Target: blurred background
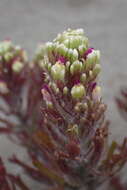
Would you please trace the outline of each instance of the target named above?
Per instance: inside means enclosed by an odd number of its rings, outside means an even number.
[[[103,87],[103,95],[105,103],[108,105],[107,118],[111,121],[110,136],[112,138],[119,140],[124,136],[127,136],[127,127],[125,122],[121,118],[119,114],[115,105],[114,97],[119,94],[119,90],[122,85],[127,85],[127,52],[127,0],[0,0],[0,41],[9,38],[17,44],[19,44],[28,51],[30,60],[32,59],[35,50],[37,46],[40,42],[44,42],[52,40],[57,34],[68,28],[83,28],[90,41],[90,46],[94,47],[101,50],[101,56],[102,74],[101,72],[100,82]],[[27,159],[24,153],[25,151],[12,143],[3,136],[0,136],[0,155],[6,158],[16,152],[21,159]],[[7,164],[10,170],[15,170],[15,167]],[[15,172],[22,172],[19,170]],[[28,185],[30,182],[28,180]]]

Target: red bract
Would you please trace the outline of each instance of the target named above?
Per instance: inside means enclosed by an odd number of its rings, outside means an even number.
[[[0,160],[0,190],[17,190],[18,188],[22,190],[29,190],[29,189],[24,183],[19,176],[15,176],[11,174],[7,173],[7,172],[4,166],[1,157]]]

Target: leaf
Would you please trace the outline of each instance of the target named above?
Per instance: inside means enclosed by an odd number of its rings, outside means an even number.
[[[109,148],[109,150],[107,154],[107,158],[106,159],[102,161],[104,165],[107,165],[109,161],[110,160],[111,160],[114,152],[117,146],[117,144],[114,140]]]
[[[115,150],[117,146],[117,143],[114,141],[113,141],[110,147],[108,152],[107,159],[110,160],[113,154],[113,153]]]
[[[65,183],[65,182],[64,178],[57,174],[53,171],[45,166],[44,164],[37,161],[33,161],[34,166],[38,168],[40,172],[51,180],[56,182],[61,185],[64,185]]]
[[[14,176],[10,174],[8,176],[12,182],[18,186],[21,190],[30,190],[24,183],[20,177],[18,176]]]
[[[22,160],[17,159],[15,155],[13,157],[8,160],[11,161],[11,162],[16,164],[22,167],[29,176],[38,181],[42,181],[40,182],[44,181],[47,182],[47,180],[49,184],[49,180],[44,177],[41,172],[34,168],[29,166],[29,165],[26,164],[21,161]]]
[[[35,132],[33,139],[34,139],[36,143],[45,147],[46,148],[50,148],[50,150],[54,150],[55,146],[51,140],[50,136],[45,132],[43,131],[44,132],[37,130],[39,131]]]

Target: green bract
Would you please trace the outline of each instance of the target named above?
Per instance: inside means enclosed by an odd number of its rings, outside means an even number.
[[[52,66],[51,69],[51,74],[54,80],[62,80],[63,82],[65,75],[65,66],[61,64],[58,62]]]
[[[82,97],[86,94],[85,89],[85,87],[81,84],[77,84],[79,85],[74,85],[71,90],[71,94],[74,99],[79,99],[84,98]]]

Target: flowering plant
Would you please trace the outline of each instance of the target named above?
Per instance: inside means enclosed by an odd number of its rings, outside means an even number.
[[[54,39],[53,42],[47,42],[39,47],[32,62],[28,62],[25,51],[19,47],[15,46],[9,41],[2,42],[0,46],[0,91],[1,97],[6,106],[1,105],[0,109],[4,116],[0,116],[0,121],[3,126],[0,129],[0,134],[4,133],[24,146],[27,150],[33,167],[23,162],[14,156],[9,161],[22,167],[30,177],[42,184],[45,183],[50,190],[94,190],[99,188],[104,182],[108,182],[110,189],[127,189],[127,186],[123,186],[120,181],[118,174],[125,164],[127,159],[127,141],[126,137],[121,145],[114,141],[109,146],[108,139],[108,131],[109,123],[105,118],[106,105],[103,102],[101,95],[101,88],[97,81],[98,76],[101,70],[100,61],[100,51],[93,48],[89,47],[89,42],[82,29],[73,30],[68,29]],[[18,176],[7,174],[1,160],[0,165],[0,183],[3,190],[14,190],[18,187],[23,190],[29,189]],[[10,119],[11,114],[15,117],[12,122]]]

